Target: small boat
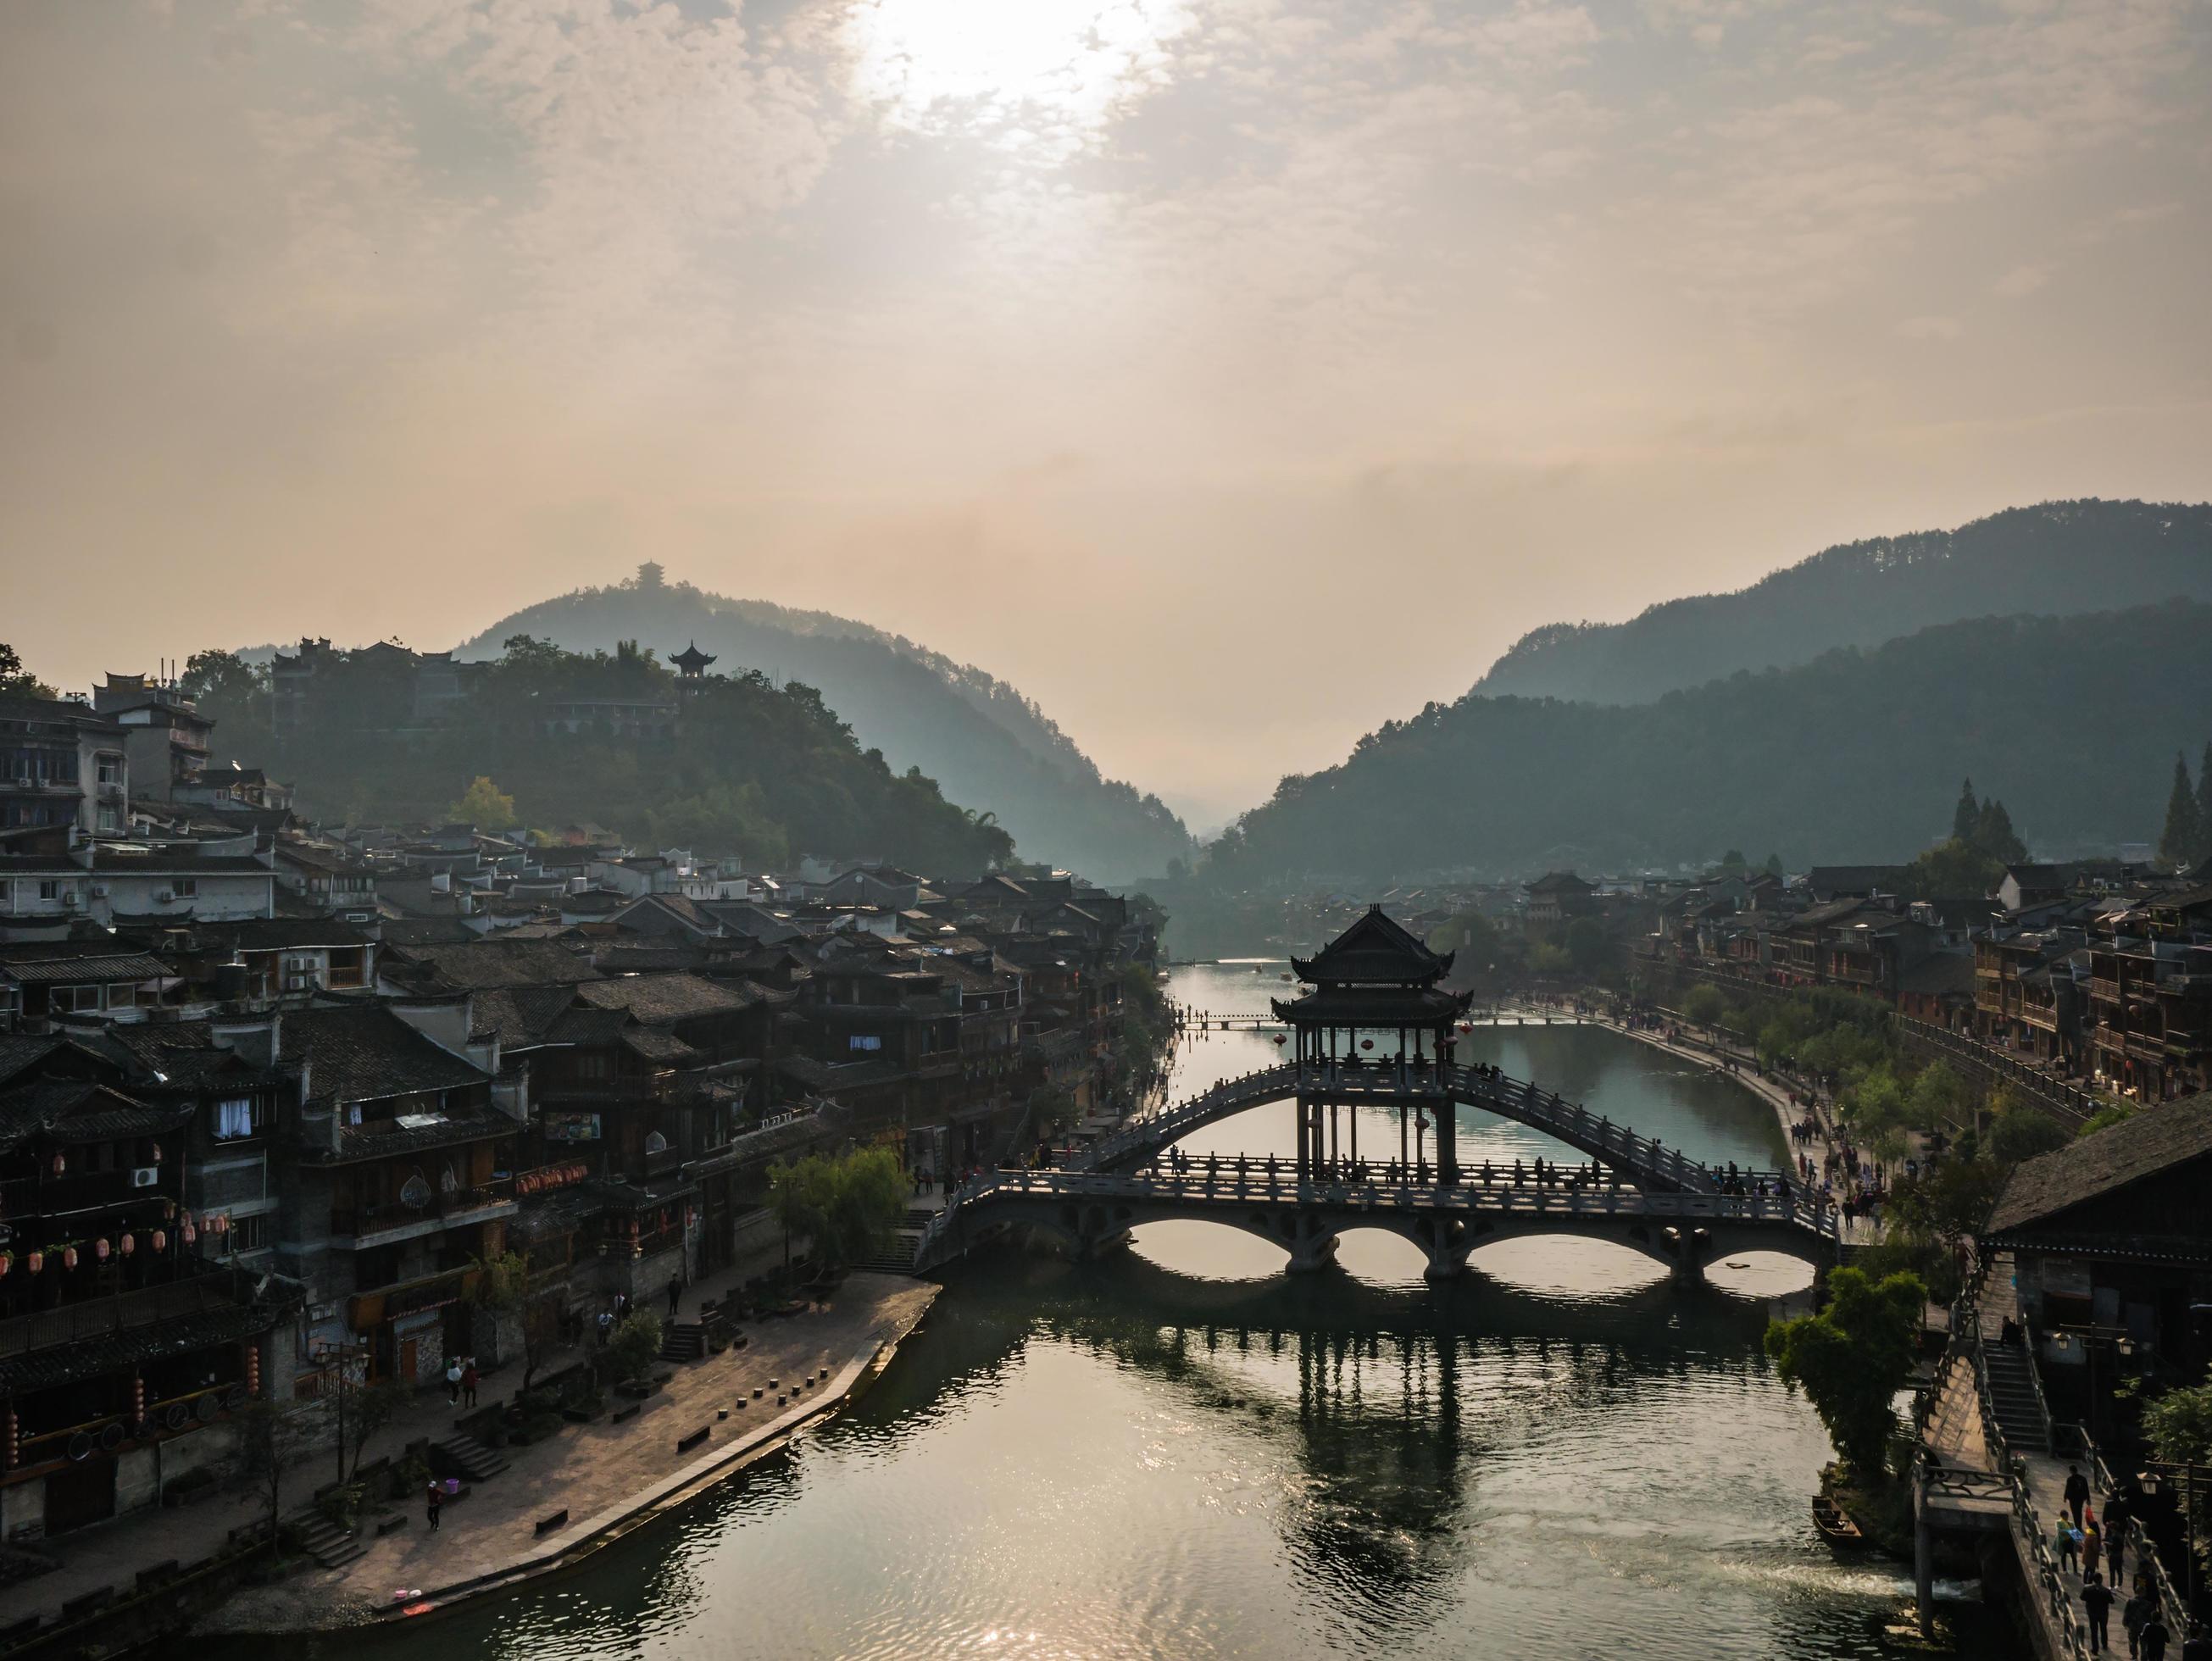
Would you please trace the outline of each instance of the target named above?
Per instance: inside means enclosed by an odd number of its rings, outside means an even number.
[[[1871,1543],[1851,1518],[1827,1494],[1818,1494],[1811,1500],[1814,1525],[1832,1548],[1840,1551],[1856,1551],[1868,1549]]]

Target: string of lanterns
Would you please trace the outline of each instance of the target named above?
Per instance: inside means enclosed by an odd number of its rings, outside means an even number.
[[[75,1270],[81,1262],[82,1242],[68,1242],[27,1250],[19,1255],[21,1265],[25,1273],[34,1275],[45,1273],[49,1258],[58,1258],[64,1270]],[[201,1229],[219,1238],[230,1232],[231,1220],[228,1214],[206,1214],[197,1224],[191,1213],[184,1213],[175,1237],[179,1245],[188,1248],[197,1244]],[[138,1235],[126,1229],[112,1240],[104,1236],[95,1238],[88,1246],[95,1262],[104,1263],[114,1256],[131,1258],[138,1250]],[[146,1243],[154,1255],[168,1252],[172,1238],[168,1230],[157,1226],[146,1235]],[[18,1254],[0,1249],[0,1279],[6,1279],[17,1267]]]

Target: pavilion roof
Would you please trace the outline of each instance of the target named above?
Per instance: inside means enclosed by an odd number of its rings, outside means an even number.
[[[1436,952],[1376,904],[1311,959],[1291,958],[1291,966],[1301,981],[1327,986],[1361,985],[1383,987],[1428,986],[1450,970],[1454,954]]]

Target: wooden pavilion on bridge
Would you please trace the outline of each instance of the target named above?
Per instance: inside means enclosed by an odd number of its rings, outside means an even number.
[[[1424,1172],[1430,1167],[1425,1137],[1433,1128],[1437,1180],[1449,1184],[1458,1180],[1454,1102],[1445,1074],[1452,1057],[1455,1027],[1468,1009],[1472,994],[1449,992],[1436,984],[1451,968],[1454,954],[1436,952],[1376,905],[1310,960],[1291,959],[1292,970],[1309,989],[1296,1000],[1272,1001],[1274,1013],[1293,1029],[1301,1086],[1297,1098],[1297,1170],[1305,1177],[1359,1158],[1356,1104],[1337,1086],[1350,1074],[1363,1086],[1360,1099],[1372,1102],[1377,1079],[1391,1086],[1389,1100],[1399,1111],[1399,1159],[1403,1169]],[[1395,1037],[1395,1053],[1371,1055],[1378,1034]]]

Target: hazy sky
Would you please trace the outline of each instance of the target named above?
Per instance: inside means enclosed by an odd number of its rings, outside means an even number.
[[[1389,717],[1459,693],[1525,627],[1742,582],[1835,539],[1930,526],[2050,496],[2212,496],[2212,0],[1925,5],[1714,0],[1398,5],[1318,0],[787,0],[738,9],[705,0],[7,0],[0,7],[0,637],[67,684],[199,648],[318,634],[444,647],[531,600],[656,559],[707,588],[849,613],[988,666],[1035,695],[1103,764],[1213,822]]]

